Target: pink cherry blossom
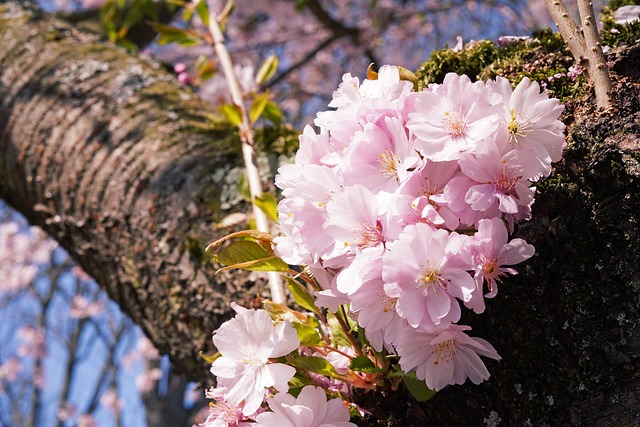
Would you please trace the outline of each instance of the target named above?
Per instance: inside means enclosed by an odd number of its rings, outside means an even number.
[[[21,343],[16,350],[18,356],[23,357],[31,357],[35,359],[41,358],[47,355],[45,340],[45,333],[43,329],[25,326],[19,329],[16,334]]]
[[[349,150],[340,166],[341,171],[346,185],[360,184],[365,186],[374,193],[381,191],[393,192],[411,175],[410,171],[414,170],[422,162],[418,154],[409,143],[404,125],[399,118],[386,116],[379,121],[380,125],[373,123],[367,123],[362,132],[357,132],[353,139]]]
[[[81,295],[77,295],[72,298],[70,311],[69,312],[69,316],[76,319],[92,317],[98,315],[104,311],[104,301],[91,301]]]
[[[431,330],[438,325],[446,325],[459,320],[461,313],[457,299],[468,302],[475,287],[475,282],[467,271],[470,267],[469,255],[459,250],[458,240],[460,236],[441,229],[435,230],[427,224],[419,223],[407,226],[398,239],[387,246],[388,250],[383,257],[384,264],[382,276],[385,283],[384,290],[392,298],[397,298],[396,311],[401,317],[406,319],[411,326]]]
[[[10,382],[17,380],[18,375],[22,369],[22,364],[20,360],[15,358],[9,358],[3,362],[0,366],[0,380],[6,380]]]
[[[508,232],[503,221],[498,218],[479,220],[477,233],[474,235],[471,250],[475,267],[475,279],[478,292],[474,292],[474,297],[466,305],[477,313],[484,312],[483,283],[487,283],[488,293],[484,297],[492,298],[498,293],[498,284],[503,276],[517,274],[517,270],[505,266],[515,265],[528,259],[535,253],[534,247],[518,237],[508,242]]]
[[[246,418],[242,412],[242,405],[233,404],[224,399],[227,391],[224,387],[210,389],[206,391],[206,397],[215,401],[209,405],[209,412],[206,421],[193,427],[239,427],[252,425],[253,424],[245,422]]]
[[[316,291],[314,294],[316,298],[315,305],[319,307],[326,307],[333,312],[337,312],[340,305],[349,304],[349,298],[345,293],[338,290],[337,285],[336,271],[331,268],[324,268],[319,266],[311,265],[307,267],[323,290],[321,291]]]
[[[282,189],[283,199],[278,205],[279,221],[285,236],[275,239],[277,254],[290,264],[315,264],[322,257],[334,250],[335,241],[325,234],[322,227],[327,218],[327,205],[342,188],[339,179],[331,168],[315,165],[308,165],[303,167],[295,165],[284,165],[279,170],[279,174],[276,178],[276,185]]]
[[[269,359],[283,356],[298,348],[300,342],[295,330],[288,321],[274,325],[266,310],[247,310],[234,303],[232,307],[237,313],[235,317],[222,325],[214,335],[213,340],[221,356],[212,363],[211,372],[217,376],[219,385],[227,388],[226,400],[237,405],[244,401],[243,414],[248,415],[255,413],[262,403],[268,388],[272,387],[281,392],[288,391],[288,382],[296,372],[293,367],[279,363],[269,363]]]
[[[544,176],[548,176],[551,170],[551,163],[561,160],[562,151],[566,145],[564,134],[565,125],[558,118],[564,109],[563,105],[559,104],[559,100],[554,98],[550,99],[546,93],[541,93],[537,82],[532,82],[526,76],[513,90],[509,81],[501,77],[497,77],[495,81],[488,82],[489,87],[501,95],[503,99],[501,130],[507,136],[498,140],[509,142],[500,147],[502,153],[515,149],[531,149],[537,162],[538,169],[537,173]]]
[[[354,254],[367,248],[377,248],[381,254],[386,237],[386,232],[381,215],[385,208],[383,196],[375,197],[365,186],[354,185],[345,188],[344,192],[335,195],[327,205],[327,218],[323,227],[327,236],[333,239],[336,243],[336,250],[332,256],[336,256],[343,253],[350,253]]]
[[[264,412],[256,416],[256,426],[273,427],[355,427],[356,425],[350,422],[349,408],[338,398],[327,401],[326,393],[322,388],[313,386],[305,386],[297,397],[284,393],[277,394],[267,401],[272,412]]]
[[[51,259],[52,254],[58,246],[56,242],[46,237],[43,231],[37,227],[26,227],[23,223],[11,221],[0,223],[0,278],[0,293],[17,291],[31,284],[37,276],[40,265],[48,263]]]
[[[119,398],[117,390],[111,389],[104,392],[100,398],[100,404],[104,407],[111,411],[116,412],[121,410],[124,405],[124,401]]]
[[[361,286],[350,296],[351,310],[356,313],[359,325],[365,329],[365,334],[376,351],[382,351],[383,347],[392,349],[401,330],[407,326],[407,321],[399,316],[396,311],[397,298],[389,297],[384,289],[384,282],[382,278],[382,265],[373,266],[364,276]]]
[[[467,76],[450,73],[445,76],[442,85],[431,85],[429,89],[415,94],[415,104],[416,112],[409,114],[408,128],[416,138],[414,143],[417,150],[421,152],[427,159],[438,161],[458,160],[463,153],[474,153],[476,144],[493,134],[497,130],[499,106],[492,105],[492,92],[480,81],[473,83]]]
[[[398,219],[405,225],[423,222],[439,227],[443,226],[450,230],[455,230],[459,223],[459,218],[448,206],[448,201],[444,194],[445,186],[459,170],[458,162],[437,162],[427,161],[422,168],[411,176],[399,189],[397,193],[398,200],[392,206],[392,210]]]
[[[138,375],[135,380],[136,386],[138,390],[142,393],[147,393],[153,390],[159,380],[162,378],[163,374],[162,370],[158,368],[154,368],[146,370]]]
[[[489,372],[479,356],[488,357],[495,360],[501,359],[493,347],[486,340],[468,337],[464,331],[470,330],[470,327],[461,325],[450,325],[445,329],[432,333],[428,333],[412,329],[404,329],[396,346],[400,357],[400,366],[405,373],[415,369],[417,379],[425,380],[430,389],[437,391],[451,384],[463,384],[468,377],[475,385],[489,378]]]
[[[412,93],[411,86],[400,81],[396,67],[382,67],[377,79],[361,81],[347,73],[333,96],[332,110],[317,114],[318,133],[308,126],[300,138],[301,147],[295,164],[282,167],[276,181],[284,196],[278,207],[282,235],[275,239],[277,254],[291,264],[305,264],[321,289],[315,289],[316,305],[336,312],[345,305],[375,350],[399,354],[402,370],[413,370],[434,389],[465,381],[468,376],[475,384],[489,377],[479,355],[500,359],[487,341],[466,336],[467,327],[455,325],[462,315],[461,303],[478,313],[485,311],[485,299],[495,296],[500,278],[517,272],[511,266],[530,258],[535,250],[522,239],[507,240],[516,223],[530,217],[534,194],[532,183],[549,172],[551,162],[559,160],[563,146],[563,126],[557,119],[563,107],[540,92],[538,86],[525,79],[514,91],[506,80],[472,83],[468,77],[448,74],[442,85],[432,85],[421,93]]]
[[[77,411],[77,407],[69,402],[65,402],[60,405],[60,407],[57,412],[57,418],[61,421],[67,421],[74,417]]]
[[[97,422],[93,417],[92,415],[88,414],[82,414],[78,419],[77,423],[77,427],[96,427],[98,426]]]
[[[482,145],[478,147],[476,155],[464,154],[460,160],[460,165],[463,173],[476,182],[465,192],[464,201],[469,204],[472,209],[478,211],[488,211],[497,201],[499,210],[507,214],[517,214],[520,206],[528,206],[533,200],[533,194],[527,179],[535,177],[537,170],[532,150],[513,150],[501,156],[495,144],[486,140]]]

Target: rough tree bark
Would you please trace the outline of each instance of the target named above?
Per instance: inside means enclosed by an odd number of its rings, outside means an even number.
[[[225,178],[239,157],[230,129],[211,121],[207,108],[187,91],[177,88],[157,67],[99,43],[61,23],[28,14],[13,5],[0,5],[0,142],[0,196],[56,238],[147,333],[193,380],[207,378],[207,366],[196,355],[210,348],[210,335],[227,303],[245,283],[245,276],[212,277],[212,269],[203,264],[197,244],[214,238],[212,224],[230,210],[225,198]],[[367,394],[360,397],[366,406],[378,409],[365,423],[392,426],[455,425],[640,425],[640,240],[640,106],[638,65],[640,46],[611,53],[608,59],[614,74],[614,101],[618,108],[598,117],[592,99],[569,105],[565,119],[570,125],[570,146],[554,174],[539,185],[532,220],[518,228],[517,234],[536,246],[537,253],[500,291],[483,316],[467,316],[477,335],[489,339],[504,358],[500,363],[487,363],[493,377],[478,387],[471,384],[446,388],[426,404],[418,404],[397,392],[379,399]]]
[[[93,36],[73,30],[70,26],[8,3],[0,7],[0,196],[59,241],[135,322],[141,325],[152,341],[192,378],[207,378],[207,368],[197,353],[211,351],[211,335],[235,292],[247,284],[246,276],[215,275],[203,256],[202,247],[216,237],[213,225],[233,209],[245,209],[233,198],[241,159],[237,135],[190,91],[180,87],[156,64],[127,55],[124,51],[97,42]]]

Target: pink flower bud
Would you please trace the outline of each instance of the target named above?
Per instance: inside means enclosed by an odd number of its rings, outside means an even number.
[[[189,74],[185,72],[183,72],[178,75],[178,79],[180,83],[185,84],[190,84],[191,82],[191,78]]]

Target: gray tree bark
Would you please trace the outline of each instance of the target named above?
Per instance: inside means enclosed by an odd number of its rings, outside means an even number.
[[[0,6],[0,152],[0,196],[57,239],[147,333],[154,343],[194,380],[208,379],[207,366],[197,355],[210,350],[210,334],[223,317],[228,301],[246,295],[246,276],[227,275],[216,278],[202,256],[200,245],[217,237],[211,225],[232,210],[225,186],[233,187],[236,180],[226,179],[239,160],[236,141],[228,127],[211,120],[211,113],[191,92],[177,87],[157,66],[102,44],[60,22],[28,14],[11,4]],[[635,47],[610,54],[616,110],[597,116],[592,98],[567,105],[566,123],[571,124],[569,146],[554,174],[539,184],[532,220],[518,227],[517,234],[536,246],[537,253],[500,291],[482,316],[467,315],[475,334],[491,341],[504,359],[487,364],[493,377],[481,385],[448,386],[427,403],[417,404],[400,391],[384,395],[362,394],[360,404],[374,412],[362,425],[416,426],[433,425],[640,425],[640,169],[640,107],[638,63],[640,49]]]
[[[260,293],[246,277],[237,273],[216,275],[201,248],[219,236],[213,225],[232,211],[245,209],[234,194],[241,160],[237,135],[206,105],[153,62],[131,56],[119,49],[98,42],[93,35],[76,31],[67,24],[20,8],[14,3],[0,4],[0,180],[0,197],[56,239],[147,334],[157,347],[193,379],[207,380],[210,376],[199,352],[212,352],[211,335],[233,298],[243,299],[246,292]]]

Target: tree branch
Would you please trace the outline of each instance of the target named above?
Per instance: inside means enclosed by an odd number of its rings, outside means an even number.
[[[598,107],[603,108],[608,108],[610,104],[610,95],[612,88],[612,84],[606,60],[601,45],[592,2],[585,0],[578,0],[578,8],[582,23],[582,28],[586,47],[585,56],[589,62],[589,75],[593,82],[595,90]]]
[[[270,88],[284,80],[291,73],[305,65],[309,61],[313,59],[318,53],[329,46],[334,42],[340,38],[334,34],[319,44],[302,58],[301,58],[285,70],[270,80],[264,87],[266,88]]]
[[[594,20],[594,13],[592,3],[586,0],[577,0],[582,23],[582,33],[570,16],[562,0],[545,0],[547,8],[555,22],[560,33],[577,63],[584,68],[595,89],[596,99],[598,107],[607,109],[610,105],[610,94],[612,86],[606,61],[599,40],[597,26]]]
[[[210,335],[227,315],[228,305],[233,299],[246,306],[264,284],[248,281],[248,274],[227,271],[217,275],[204,251],[207,243],[222,236],[213,225],[234,211],[245,211],[247,207],[236,194],[237,177],[242,167],[238,136],[233,127],[216,116],[210,106],[185,89],[158,66],[96,41],[96,36],[76,31],[64,22],[27,12],[14,3],[0,4],[0,120],[0,197],[54,237],[145,332],[161,352],[165,353],[193,379],[210,380],[207,363],[197,355],[214,351]]]
[[[227,82],[233,102],[240,112],[241,120],[239,127],[244,163],[252,201],[262,196],[263,190],[259,172],[254,144],[254,132],[248,116],[239,82],[234,70],[232,61],[224,42],[224,37],[216,14],[212,9],[209,18],[209,28],[213,41],[214,48]],[[271,293],[270,297],[276,304],[282,304],[287,300],[280,274],[276,272],[268,272],[267,276]],[[267,233],[271,232],[268,217],[256,204],[252,202],[252,209],[258,230]]]

